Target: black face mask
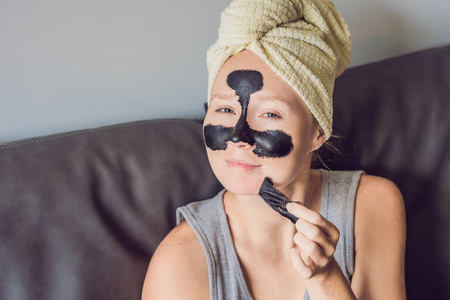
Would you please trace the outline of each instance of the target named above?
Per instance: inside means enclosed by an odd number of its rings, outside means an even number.
[[[275,158],[287,156],[292,150],[293,146],[291,136],[280,130],[276,130],[258,131],[251,129],[247,121],[247,111],[250,99],[250,95],[262,89],[263,85],[263,77],[260,72],[251,70],[238,70],[229,74],[227,78],[227,83],[229,87],[236,91],[236,95],[238,95],[242,111],[241,115],[235,127],[226,127],[218,125],[213,125],[209,124],[204,126],[204,135],[206,146],[213,150],[225,150],[229,142],[243,142],[255,147],[253,151],[257,156],[262,157]]]

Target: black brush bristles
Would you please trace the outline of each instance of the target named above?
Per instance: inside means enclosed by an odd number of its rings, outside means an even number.
[[[259,195],[276,211],[283,216],[289,219],[294,225],[298,219],[298,218],[287,211],[286,205],[291,202],[286,196],[275,188],[274,188],[272,183],[270,179],[266,177],[263,182],[261,187],[259,191]]]

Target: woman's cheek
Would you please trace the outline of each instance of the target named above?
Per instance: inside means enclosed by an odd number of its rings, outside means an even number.
[[[264,176],[270,178],[276,188],[281,188],[291,183],[296,180],[301,173],[309,169],[310,165],[310,161],[306,160],[306,154],[300,151],[295,151],[295,147],[294,150],[288,156],[281,158],[265,159],[263,166]]]

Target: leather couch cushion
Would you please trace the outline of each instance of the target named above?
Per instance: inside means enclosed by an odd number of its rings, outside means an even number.
[[[179,205],[213,196],[221,187],[216,180],[207,161],[201,134],[201,124],[193,121],[168,120],[162,121],[139,122],[70,133],[22,141],[0,147],[0,299],[140,299],[142,285],[150,257],[162,239],[175,225],[175,210]]]

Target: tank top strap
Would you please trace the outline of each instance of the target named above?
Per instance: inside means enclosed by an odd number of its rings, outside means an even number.
[[[334,256],[343,271],[349,283],[354,272],[355,262],[354,233],[354,223],[356,195],[360,179],[364,171],[333,171],[321,170],[322,176],[322,197],[321,212],[322,216],[335,225],[339,230],[340,236]]]

